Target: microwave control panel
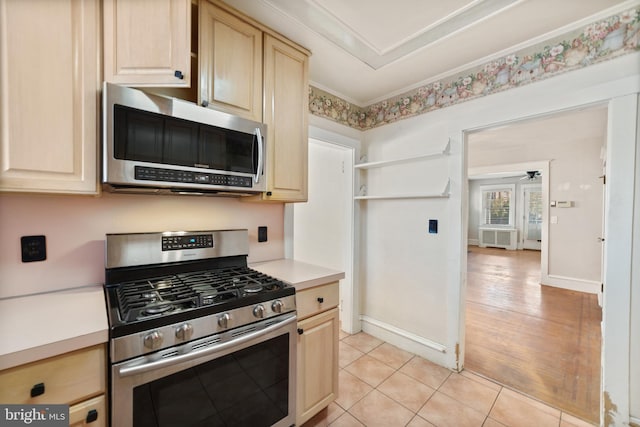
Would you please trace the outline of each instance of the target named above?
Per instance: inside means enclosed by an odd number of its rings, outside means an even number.
[[[243,176],[239,176],[182,170],[156,168],[141,166],[135,166],[134,171],[134,176],[136,180],[156,181],[182,183],[228,186],[235,187],[252,188],[252,178]]]

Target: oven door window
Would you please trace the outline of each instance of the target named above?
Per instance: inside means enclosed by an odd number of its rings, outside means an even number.
[[[245,426],[249,427],[270,426],[288,415],[289,351],[289,334],[285,334],[219,358],[136,387],[133,391],[133,423],[135,427],[158,426]]]

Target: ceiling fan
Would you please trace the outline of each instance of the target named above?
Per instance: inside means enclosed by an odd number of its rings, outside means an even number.
[[[522,180],[534,181],[541,175],[539,171],[526,171],[526,175],[520,178]]]

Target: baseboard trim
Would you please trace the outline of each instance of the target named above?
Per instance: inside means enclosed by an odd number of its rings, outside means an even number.
[[[479,246],[479,239],[468,239],[468,245],[471,246]]]
[[[447,366],[446,359],[447,347],[444,345],[425,338],[365,315],[361,315],[360,317],[363,332],[367,333],[375,337],[404,350],[418,355],[442,366]]]
[[[631,427],[638,426],[640,427],[640,418],[632,416],[630,416],[630,423]]]
[[[593,281],[562,276],[554,275],[543,275],[542,280],[542,284],[566,289],[571,290],[595,294],[600,294],[601,284],[599,281]]]

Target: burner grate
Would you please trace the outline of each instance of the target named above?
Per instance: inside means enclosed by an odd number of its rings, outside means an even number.
[[[246,267],[233,267],[220,269],[188,272],[123,283],[117,287],[118,304],[121,318],[124,322],[128,322],[165,315],[178,311],[216,304],[260,293],[281,289],[284,285],[281,281]]]

